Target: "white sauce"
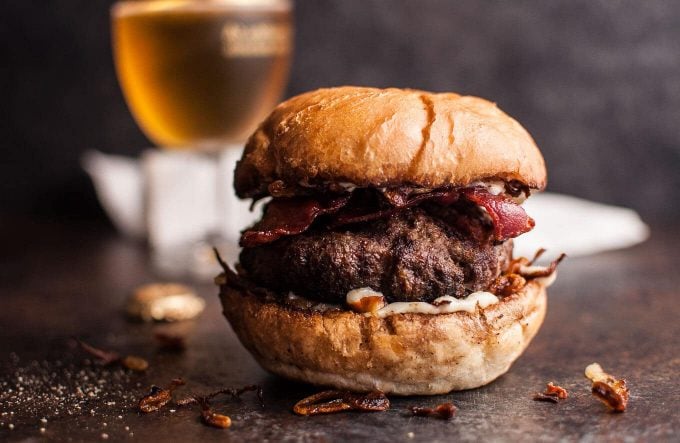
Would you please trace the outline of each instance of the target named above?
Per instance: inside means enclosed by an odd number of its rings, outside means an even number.
[[[422,302],[395,302],[388,304],[374,312],[365,312],[364,316],[375,316],[381,318],[396,314],[412,313],[429,314],[433,315],[460,312],[473,313],[478,307],[483,309],[500,301],[498,297],[490,292],[480,291],[473,293],[462,299],[458,299],[451,296],[443,296],[436,299],[432,303]],[[350,290],[346,296],[346,306],[362,305],[362,299],[368,297],[379,297],[384,300],[383,294],[368,287]],[[313,302],[290,292],[287,297],[291,302],[306,303],[308,308],[318,311],[323,311],[340,308],[341,306],[324,303]],[[529,277],[533,274],[544,272],[547,267],[535,266],[523,266],[519,269],[521,275]],[[557,270],[548,276],[533,278],[538,282],[547,287],[553,284],[556,278]]]
[[[408,313],[435,314],[441,314],[459,312],[466,312],[471,313],[475,311],[477,307],[484,308],[494,304],[498,303],[499,299],[492,293],[479,291],[471,294],[467,297],[463,299],[459,299],[449,296],[440,297],[434,300],[434,304],[423,302],[397,302],[391,303],[379,310],[374,314],[364,314],[367,315],[374,315],[381,318],[396,314]]]
[[[498,297],[488,292],[478,291],[461,300],[450,296],[438,297],[433,303],[421,302],[396,302],[388,304],[375,312],[364,313],[365,316],[375,316],[381,318],[396,314],[409,313],[434,314],[442,314],[458,312],[474,312],[478,306],[484,308],[499,302]],[[322,312],[334,309],[342,308],[338,305],[314,302],[289,292],[287,297],[289,301],[297,305],[301,304],[309,309]],[[347,295],[347,304],[360,303],[363,297],[383,297],[382,293],[367,287],[349,291]]]

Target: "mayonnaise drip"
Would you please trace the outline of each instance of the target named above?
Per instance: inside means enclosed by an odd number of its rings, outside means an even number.
[[[475,311],[477,307],[485,308],[493,304],[498,303],[499,299],[494,294],[487,292],[480,291],[471,294],[463,299],[459,299],[449,296],[443,296],[435,299],[433,303],[419,302],[397,302],[391,303],[373,314],[369,313],[363,315],[373,315],[382,318],[395,314],[410,313],[433,314],[442,314],[458,312],[466,312],[471,313]]]
[[[471,294],[461,300],[450,296],[443,296],[436,299],[431,303],[423,302],[394,302],[372,312],[365,312],[364,316],[375,316],[381,318],[396,314],[412,313],[431,314],[442,314],[458,312],[474,312],[478,306],[484,308],[499,302],[499,298],[488,292],[479,291]],[[314,302],[290,292],[287,297],[288,301],[298,306],[303,306],[308,309],[322,312],[335,309],[343,309],[338,305]],[[346,300],[347,305],[360,304],[363,297],[383,297],[382,293],[375,291],[370,288],[360,288],[348,292]]]

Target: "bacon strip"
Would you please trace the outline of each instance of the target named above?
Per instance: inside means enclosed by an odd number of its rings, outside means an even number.
[[[417,205],[428,200],[444,206],[452,204],[462,197],[484,208],[489,215],[494,225],[494,236],[496,240],[502,241],[515,237],[532,229],[535,223],[519,205],[507,196],[491,194],[482,187],[460,189],[443,189],[411,195],[398,189],[384,191],[383,196],[389,207],[357,201],[350,195],[324,200],[319,200],[312,197],[290,197],[274,198],[267,206],[262,219],[252,227],[243,233],[240,242],[241,247],[252,247],[272,242],[284,236],[300,234],[309,228],[316,218],[322,215],[333,215],[327,226],[332,229],[341,226],[385,218],[400,210]]]
[[[479,187],[466,188],[461,191],[462,195],[468,200],[484,208],[492,220],[494,227],[494,235],[497,241],[502,241],[516,237],[533,229],[535,222],[532,218],[527,215],[523,208],[508,197],[503,195],[494,195]]]
[[[350,196],[344,196],[324,202],[311,198],[302,197],[282,198],[275,198],[268,204],[262,219],[252,227],[243,233],[239,243],[243,247],[252,247],[272,242],[283,236],[300,234],[309,228],[317,216],[336,212],[349,201]]]
[[[453,203],[459,198],[459,194],[457,190],[441,190],[418,194],[411,196],[406,195],[397,191],[387,191],[383,192],[383,196],[392,206],[392,208],[380,210],[372,207],[356,206],[347,205],[343,210],[338,213],[328,227],[333,228],[345,225],[375,220],[385,218],[402,209],[414,206],[425,201],[434,201],[442,205],[447,205]]]

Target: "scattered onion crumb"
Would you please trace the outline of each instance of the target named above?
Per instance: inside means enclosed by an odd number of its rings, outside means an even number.
[[[430,417],[448,420],[455,416],[457,408],[454,404],[450,402],[446,402],[438,405],[435,408],[414,406],[409,407],[409,410],[413,416]]]
[[[592,386],[591,391],[594,396],[614,412],[624,412],[627,406],[629,395],[629,390],[624,379],[618,379],[604,371],[598,363],[591,363],[585,370],[585,376],[592,381]]]
[[[554,384],[553,382],[549,382],[546,386],[545,392],[537,392],[533,397],[533,401],[540,401],[556,403],[567,398],[568,396],[568,391],[562,387]]]

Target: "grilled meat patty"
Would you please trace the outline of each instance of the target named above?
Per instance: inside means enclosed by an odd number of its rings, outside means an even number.
[[[403,210],[385,219],[363,223],[338,230],[329,230],[319,225],[301,234],[282,238],[270,244],[242,249],[240,263],[248,278],[260,286],[283,293],[291,292],[315,300],[332,303],[343,303],[349,290],[366,287],[382,292],[389,302],[404,301],[431,301],[445,294],[461,298],[471,292],[486,289],[505,268],[512,255],[512,240],[495,245],[488,229],[476,214],[446,214],[439,209],[418,207]]]

